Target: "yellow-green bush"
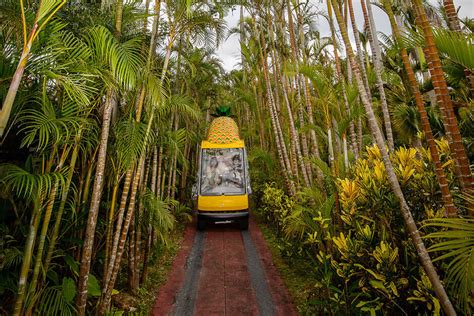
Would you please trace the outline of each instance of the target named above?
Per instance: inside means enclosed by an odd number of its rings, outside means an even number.
[[[347,178],[336,180],[338,203],[326,203],[317,199],[290,199],[279,189],[270,184],[265,185],[261,202],[261,207],[265,217],[284,233],[288,253],[306,254],[307,260],[315,262],[311,272],[317,283],[307,313],[339,312],[357,314],[377,313],[390,314],[439,314],[440,308],[429,281],[420,267],[416,253],[405,231],[397,200],[391,191],[379,150],[376,146],[366,147],[366,154],[354,164]],[[418,223],[425,219],[442,216],[444,212],[441,201],[441,197],[429,151],[410,148],[400,148],[390,155],[404,193]],[[453,166],[447,141],[438,141],[438,147],[441,152],[442,163],[454,192],[456,188],[453,182]],[[330,212],[322,211],[327,204],[331,206]],[[440,271],[443,276],[442,266]]]

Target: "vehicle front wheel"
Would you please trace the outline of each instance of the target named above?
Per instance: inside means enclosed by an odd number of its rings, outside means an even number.
[[[206,221],[203,219],[198,218],[197,221],[197,228],[200,232],[201,231],[205,230],[206,226]]]
[[[239,222],[239,228],[242,230],[248,230],[249,223],[249,219],[247,218],[243,219],[240,219]]]

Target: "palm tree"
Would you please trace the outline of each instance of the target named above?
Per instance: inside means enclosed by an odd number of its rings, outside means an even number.
[[[82,251],[80,270],[78,284],[78,293],[76,301],[79,315],[84,315],[87,302],[87,287],[91,261],[92,249],[99,210],[99,206],[101,199],[106,163],[107,148],[109,135],[112,110],[116,105],[117,101],[117,93],[113,88],[109,88],[105,98],[101,132],[98,152],[96,169],[90,207]],[[140,57],[131,55],[135,60],[126,58],[131,57],[121,54],[119,41],[122,25],[123,0],[118,0],[116,6],[116,14],[114,36],[112,38],[106,29],[97,29],[97,33],[93,35],[93,39],[100,42],[96,44],[102,45],[106,54],[115,52],[119,56],[119,60],[104,56],[109,60],[117,63],[118,65],[111,64],[112,70],[119,69],[123,72],[118,75],[118,80],[124,81],[128,84],[134,84],[140,61]]]
[[[394,151],[394,142],[391,124],[391,120],[389,112],[384,88],[384,84],[382,78],[382,62],[381,64],[382,57],[379,42],[377,36],[377,32],[374,20],[370,1],[366,0],[367,6],[365,5],[364,0],[361,0],[361,5],[363,10],[364,18],[367,28],[368,38],[370,42],[372,50],[372,58],[375,71],[376,81],[376,85],[378,89],[380,97],[382,109],[384,125],[388,144],[390,151]]]
[[[344,104],[347,115],[350,116],[351,114],[350,108],[348,100],[346,84],[345,79],[342,72],[341,63],[338,52],[338,48],[339,46],[336,39],[336,35],[334,27],[332,10],[329,2],[327,3],[328,13],[328,22],[330,27],[331,33],[332,44],[334,49],[334,56],[336,67],[336,72],[338,81],[341,82],[342,91],[344,100]],[[349,128],[350,134],[350,138],[353,152],[357,160],[359,156],[359,152],[357,142],[357,138],[355,134],[355,129],[353,120],[350,120]]]
[[[416,104],[420,117],[422,127],[426,141],[427,141],[431,156],[435,165],[435,170],[443,197],[444,203],[448,216],[454,216],[457,212],[449,188],[447,179],[440,160],[439,155],[430,124],[424,104],[423,98],[419,90],[419,85],[416,79],[415,74],[411,66],[407,50],[402,46],[401,47],[401,52],[404,68],[408,76],[413,95],[414,95]],[[392,28],[394,37],[398,44],[403,45],[401,39],[401,35],[393,13],[390,1],[384,0],[383,3],[385,10],[388,15]]]
[[[456,172],[461,187],[469,192],[473,189],[474,184],[472,175],[470,170],[469,161],[464,148],[457,121],[449,94],[447,85],[441,65],[441,63],[433,37],[433,33],[421,0],[412,0],[417,16],[416,21],[423,31],[425,39],[425,45],[424,50],[426,55],[431,76],[431,81],[434,87],[436,98],[442,114],[446,135],[449,140],[455,162]]]
[[[28,62],[33,44],[42,30],[45,28],[48,23],[66,2],[66,0],[56,0],[49,2],[41,1],[37,9],[35,18],[30,31],[28,32],[28,28],[23,0],[20,0],[21,15],[23,31],[23,47],[19,62],[11,82],[0,113],[0,137],[2,137],[6,128],[13,105],[16,95],[22,79],[23,74]]]
[[[457,17],[457,12],[453,1],[451,0],[443,0],[443,4],[446,15],[448,21],[448,25],[450,29],[457,32],[461,32],[461,28],[458,16]]]

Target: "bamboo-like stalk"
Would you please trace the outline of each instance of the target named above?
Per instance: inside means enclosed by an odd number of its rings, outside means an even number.
[[[365,22],[367,26],[368,34],[368,38],[370,42],[372,50],[372,58],[375,71],[376,83],[379,92],[383,116],[383,120],[384,124],[386,137],[388,145],[390,151],[394,151],[394,142],[390,116],[384,87],[382,77],[382,58],[380,46],[377,36],[377,32],[373,16],[370,0],[361,0],[360,2],[362,7]],[[366,6],[364,1],[368,4]]]
[[[109,211],[107,215],[106,236],[105,246],[105,250],[104,265],[103,263],[104,270],[103,275],[107,275],[107,269],[110,255],[111,251],[112,233],[113,224],[115,217],[115,212],[117,201],[117,197],[118,191],[120,184],[120,179],[116,178],[114,182],[114,187],[113,185],[112,192],[111,203]]]
[[[289,34],[291,51],[292,55],[292,60],[295,65],[296,69],[296,76],[294,82],[295,89],[297,98],[297,108],[296,113],[299,123],[301,131],[296,139],[299,143],[299,138],[301,138],[301,148],[302,154],[298,157],[300,161],[301,168],[304,169],[302,172],[305,184],[307,187],[311,187],[312,179],[312,171],[309,165],[304,161],[303,157],[309,157],[309,149],[306,134],[304,131],[305,127],[304,112],[302,105],[303,101],[301,97],[302,92],[301,91],[301,74],[299,74],[299,52],[298,47],[296,41],[296,37],[294,27],[293,16],[291,8],[290,0],[287,0],[286,3],[288,22],[287,22]]]
[[[456,175],[462,188],[471,194],[474,189],[474,179],[471,173],[469,160],[464,147],[459,129],[457,119],[455,115],[441,63],[437,49],[434,40],[433,33],[424,8],[422,2],[418,0],[411,0],[415,7],[417,16],[416,21],[423,31],[425,39],[425,45],[424,50],[427,60],[432,82],[436,97],[437,102],[440,108],[447,138],[448,138],[455,164]]]
[[[103,280],[102,284],[106,284],[110,278],[112,263],[115,259],[115,257],[119,243],[120,233],[122,226],[125,212],[128,198],[133,177],[134,173],[134,169],[131,167],[127,171],[125,177],[123,185],[122,193],[118,211],[114,236],[112,248],[109,254],[108,264],[106,268],[104,266],[104,273]]]
[[[40,270],[42,266],[42,260],[44,252],[44,247],[51,218],[54,204],[59,187],[59,181],[60,180],[56,179],[48,198],[44,215],[42,226],[39,237],[39,241],[35,258],[35,263],[32,277],[30,285],[30,293],[35,293]],[[59,172],[62,168],[66,159],[68,152],[68,146],[64,146],[62,153],[60,157],[60,161],[55,169],[55,172]],[[31,308],[34,306],[30,306],[30,310]]]
[[[329,1],[327,3],[329,23],[331,33],[331,37],[334,50],[334,56],[336,68],[336,73],[338,80],[341,84],[342,90],[345,109],[348,116],[351,116],[350,108],[347,96],[347,92],[345,79],[342,72],[341,63],[338,52],[338,44],[337,44],[335,32],[333,20],[332,11]],[[357,137],[355,131],[354,122],[351,120],[349,127],[350,136],[352,149],[354,153],[355,159],[358,159],[359,155],[359,147],[357,143]]]
[[[109,266],[109,272],[110,278],[106,279],[100,300],[97,313],[98,316],[104,315],[110,303],[112,293],[120,266],[125,244],[131,221],[135,211],[136,197],[146,153],[146,145],[151,132],[151,129],[155,113],[155,111],[152,111],[147,126],[146,132],[144,139],[142,151],[133,180],[128,208],[123,225],[122,229],[117,231],[120,235],[117,250],[111,258]]]
[[[102,126],[97,161],[97,165],[91,202],[84,239],[78,281],[78,288],[76,300],[77,312],[79,316],[85,315],[87,302],[88,284],[88,280],[90,269],[95,232],[99,210],[99,205],[101,200],[103,183],[105,172],[106,158],[112,111],[115,107],[117,103],[117,96],[115,91],[109,87],[106,98],[102,122]],[[115,9],[115,24],[114,35],[117,39],[121,38],[123,6],[123,0],[118,0]]]
[[[147,234],[147,241],[144,249],[143,264],[142,273],[140,277],[140,284],[144,283],[148,276],[148,266],[149,254],[151,249],[152,243],[152,233],[153,227],[149,223]],[[151,191],[156,195],[157,191],[158,169],[158,150],[156,146],[154,146],[153,151],[151,178],[151,184],[150,182]]]
[[[401,55],[404,67],[405,70],[409,79],[411,90],[415,98],[415,102],[419,113],[422,127],[430,152],[432,160],[435,165],[435,171],[440,187],[446,212],[449,217],[457,214],[457,210],[454,204],[449,188],[448,182],[445,173],[443,169],[438,151],[431,128],[428,116],[424,104],[423,97],[419,89],[415,74],[411,66],[407,50],[402,46],[401,47]],[[401,38],[401,34],[390,4],[387,0],[383,0],[383,4],[390,21],[394,37],[398,44],[403,46]]]
[[[156,191],[156,196],[161,198],[162,197],[161,192],[163,191],[161,187],[162,179],[162,174],[163,156],[163,148],[164,147],[160,146],[159,152],[158,167],[157,165],[158,172],[157,176]]]
[[[443,0],[443,4],[447,19],[448,25],[450,29],[457,32],[461,32],[461,27],[455,6],[453,0]]]
[[[294,184],[292,171],[284,138],[282,131],[280,120],[278,115],[278,111],[281,107],[280,102],[280,87],[281,81],[279,75],[280,74],[279,63],[276,56],[276,50],[274,40],[274,34],[269,11],[267,14],[267,21],[269,28],[269,36],[273,65],[273,72],[275,84],[274,88],[275,92],[274,97],[271,93],[269,100],[270,117],[274,131],[276,145],[280,163],[288,192],[292,196],[296,193],[295,184]],[[261,56],[261,62],[264,63],[265,56]]]
[[[102,185],[104,180],[107,148],[112,110],[116,101],[115,91],[114,93],[111,89],[107,94],[107,99],[105,103],[99,147],[95,177],[91,202],[91,206],[89,212],[83,246],[81,260],[78,283],[78,292],[76,300],[77,310],[78,315],[84,316],[87,302],[87,295],[88,289],[87,287],[91,261],[94,238],[100,202],[102,194]]]
[[[135,255],[136,255],[135,251],[136,243],[136,234],[135,230],[136,224],[136,213],[134,213],[131,219],[129,230],[128,243],[128,271],[128,285],[132,294],[136,294],[135,284],[135,280],[136,264],[137,264]]]
[[[357,27],[357,23],[355,17],[352,2],[352,0],[347,0],[347,5],[349,16],[349,20],[350,20],[353,32],[359,65],[359,67],[363,81],[365,89],[370,101],[372,98],[366,68],[365,66],[364,55],[361,49],[361,44],[359,35],[359,31]],[[347,51],[347,46],[346,49]]]
[[[47,253],[43,267],[45,276],[48,271],[49,265],[52,259],[53,254],[57,239],[59,234],[60,226],[70,188],[79,152],[79,143],[81,139],[82,135],[82,127],[76,136],[73,150],[71,156],[67,178],[61,195],[60,204],[57,212],[52,235],[49,242]]]
[[[27,282],[28,274],[33,254],[33,249],[37,231],[38,230],[41,216],[41,203],[42,205],[41,198],[36,204],[30,221],[28,237],[27,237],[23,254],[22,266],[20,271],[20,275],[18,285],[18,292],[14,307],[13,316],[18,316],[22,314],[23,304],[25,298]]]

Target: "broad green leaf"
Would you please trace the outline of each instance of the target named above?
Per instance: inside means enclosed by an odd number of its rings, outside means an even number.
[[[101,295],[101,289],[99,283],[97,279],[94,275],[90,274],[89,273],[88,282],[88,294],[92,296],[97,297]]]
[[[62,285],[62,291],[65,301],[69,303],[72,302],[76,294],[76,286],[74,280],[73,280],[70,278],[63,278]]]

